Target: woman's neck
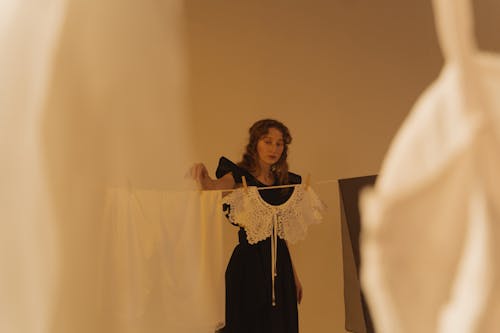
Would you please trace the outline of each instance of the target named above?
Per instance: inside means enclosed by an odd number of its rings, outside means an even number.
[[[271,184],[275,182],[274,176],[269,165],[259,165],[259,168],[255,171],[254,176],[261,182],[265,184]]]
[[[261,164],[259,164],[259,166],[257,170],[256,171],[256,175],[259,176],[267,177],[272,176],[271,167],[272,166],[263,163]]]

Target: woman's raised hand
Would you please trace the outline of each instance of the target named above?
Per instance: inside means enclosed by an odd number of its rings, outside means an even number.
[[[207,169],[203,163],[197,163],[192,165],[187,175],[186,176],[194,180],[198,183],[202,190],[220,190],[233,189],[235,186],[235,181],[233,177],[231,171],[218,179],[212,179],[209,175]]]
[[[203,163],[195,163],[195,164],[191,166],[189,173],[191,178],[199,183],[202,189],[210,189],[213,181],[208,174],[208,173],[207,169]]]

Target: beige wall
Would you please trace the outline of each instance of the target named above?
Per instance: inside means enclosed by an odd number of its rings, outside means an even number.
[[[247,137],[247,128],[257,119],[267,117],[278,118],[288,125],[294,138],[290,159],[292,170],[303,175],[311,173],[313,182],[376,174],[392,137],[420,93],[438,75],[442,61],[434,30],[431,1],[405,1],[391,0],[375,1],[250,1],[219,0],[215,1],[186,1],[187,43],[191,113],[196,131],[198,155],[213,174],[219,156],[224,155],[234,160],[239,160]],[[311,227],[308,239],[292,248],[294,261],[303,283],[305,295],[300,310],[300,325],[302,333],[344,332],[343,287],[339,205],[337,183],[314,186],[329,208],[323,225]],[[478,13],[483,20],[478,23],[479,40],[482,47],[494,49],[499,43],[493,28],[496,7],[491,0],[477,1]],[[236,237],[236,230],[228,225],[227,237],[233,242],[226,247],[229,255]]]

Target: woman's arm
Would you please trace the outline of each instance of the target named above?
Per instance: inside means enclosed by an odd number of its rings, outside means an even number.
[[[293,271],[295,283],[296,284],[297,300],[298,304],[300,304],[303,296],[303,288],[297,274],[293,264],[292,265]]]
[[[208,171],[203,163],[197,163],[192,166],[190,172],[192,178],[198,182],[203,190],[216,190],[233,189],[235,186],[235,182],[232,173],[228,173],[222,177],[218,179],[213,179],[208,175]]]

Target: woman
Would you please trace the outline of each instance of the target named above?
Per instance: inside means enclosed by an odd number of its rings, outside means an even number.
[[[276,302],[272,302],[271,281],[271,262],[270,237],[253,245],[248,243],[245,230],[240,227],[239,234],[239,243],[234,250],[226,271],[226,325],[223,332],[228,333],[293,333],[298,332],[298,321],[297,304],[302,300],[302,287],[293,266],[286,242],[278,237],[277,254],[277,271],[274,290]],[[230,189],[241,186],[243,175],[249,186],[261,187],[286,184],[298,184],[302,181],[300,176],[289,172],[287,160],[288,147],[292,139],[288,128],[278,120],[266,119],[255,122],[249,130],[250,136],[242,161],[236,164],[221,156],[216,173],[217,179],[211,179],[204,164],[195,164],[192,169],[192,175],[201,185],[203,189]],[[294,188],[260,190],[260,195],[269,204],[280,205],[287,201]],[[230,207],[223,207],[229,213]]]

